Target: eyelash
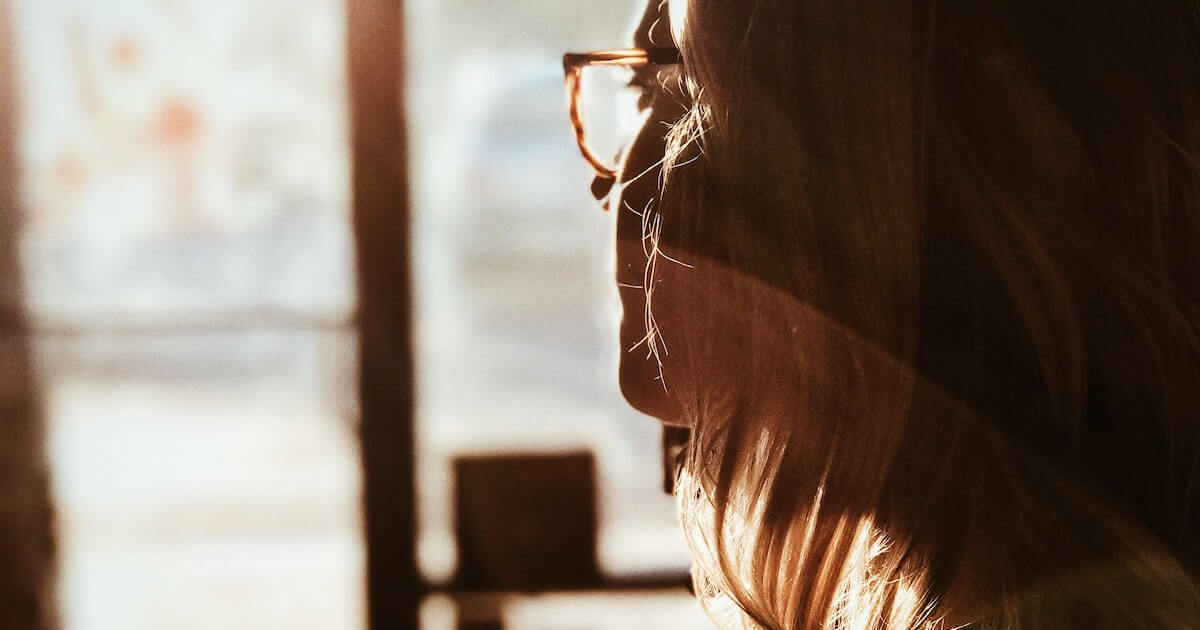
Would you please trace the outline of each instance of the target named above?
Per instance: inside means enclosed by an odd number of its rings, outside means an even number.
[[[652,90],[640,85],[635,85],[631,86],[637,91],[637,99],[636,104],[638,112],[643,112],[651,108],[657,96]]]
[[[651,80],[649,76],[635,71],[627,84],[628,87],[636,92],[637,96],[637,107],[639,111],[644,111],[650,107],[654,99],[658,96],[659,88],[656,80]]]

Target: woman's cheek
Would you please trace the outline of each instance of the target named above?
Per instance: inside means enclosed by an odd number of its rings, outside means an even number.
[[[629,149],[618,177],[619,198],[614,208],[616,215],[616,278],[622,303],[620,377],[621,392],[632,406],[669,424],[681,424],[683,416],[679,402],[681,356],[670,341],[683,333],[683,322],[678,311],[681,295],[675,295],[689,278],[679,276],[678,272],[687,270],[654,251],[656,239],[665,222],[678,217],[681,209],[667,206],[673,196],[661,194],[661,165],[666,149],[669,123],[679,119],[684,111],[676,101],[659,95]]]
[[[650,292],[649,301],[643,285],[646,260],[640,238],[618,238],[618,280],[622,306],[622,317],[620,325],[620,369],[619,380],[622,393],[631,406],[668,424],[680,424],[683,415],[678,402],[676,377],[679,373],[680,354],[672,352],[671,339],[680,333],[678,318],[673,316],[670,295],[662,292],[669,287],[662,277],[655,283],[656,289]]]
[[[679,332],[671,308],[672,300],[669,293],[674,287],[661,259],[655,261],[653,279],[648,271],[653,253],[653,228],[655,217],[665,209],[656,206],[660,202],[658,170],[656,166],[663,154],[664,141],[659,130],[663,127],[650,120],[631,147],[620,177],[622,189],[616,209],[616,278],[622,306],[620,329],[620,384],[623,395],[634,408],[672,424],[680,423],[682,416],[673,388],[671,374],[673,365],[678,359],[670,354],[670,338]]]

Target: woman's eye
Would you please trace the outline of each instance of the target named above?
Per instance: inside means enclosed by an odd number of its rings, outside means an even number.
[[[636,68],[625,86],[635,98],[639,113],[652,107],[660,98],[685,107],[691,100],[687,92],[682,74],[678,65],[665,65],[665,66]]]
[[[636,101],[638,112],[644,111],[651,107],[660,88],[657,87],[657,81],[651,77],[636,72],[626,86],[636,94]]]
[[[652,105],[654,101],[654,96],[651,91],[638,87],[638,92],[637,107],[639,112],[643,112],[649,109]]]

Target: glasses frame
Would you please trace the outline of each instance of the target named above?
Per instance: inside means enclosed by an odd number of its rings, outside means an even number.
[[[580,86],[583,70],[591,66],[621,66],[636,68],[645,66],[670,65],[681,63],[682,59],[680,51],[673,47],[604,50],[582,53],[566,53],[563,57],[563,62],[570,117],[578,145],[583,156],[591,166],[598,177],[610,180],[616,180],[617,171],[609,167],[597,157],[588,145],[586,133],[584,129],[581,90]]]

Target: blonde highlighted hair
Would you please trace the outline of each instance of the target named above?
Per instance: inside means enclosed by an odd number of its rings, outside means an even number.
[[[663,375],[693,430],[677,490],[684,524],[695,553],[698,594],[734,628],[935,628],[969,622],[978,628],[1185,628],[1200,623],[1200,517],[1196,512],[1200,455],[1200,3],[1179,1],[869,2],[862,0],[690,0],[681,45],[691,109],[670,129],[660,202],[650,208],[661,248],[691,266],[656,266],[657,298],[690,315],[657,332],[672,347]]]

